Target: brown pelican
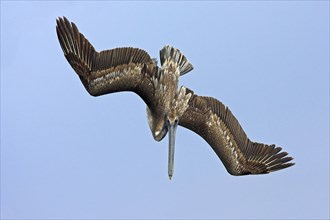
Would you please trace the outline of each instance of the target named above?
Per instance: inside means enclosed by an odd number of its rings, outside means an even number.
[[[79,77],[89,94],[94,96],[123,91],[132,91],[139,95],[147,105],[147,118],[154,139],[160,142],[169,132],[169,150],[168,173],[170,180],[173,176],[175,136],[177,125],[180,125],[193,131],[202,137],[210,145],[221,160],[229,173],[233,175],[264,174],[292,166],[295,163],[287,163],[294,158],[287,157],[288,153],[282,152],[280,147],[250,141],[238,121],[227,107],[219,101],[211,97],[198,96],[191,90],[183,86],[178,90],[178,81],[180,76],[191,71],[193,67],[179,50],[167,45],[160,52],[161,68],[158,67],[156,61],[149,56],[146,51],[136,48],[126,47],[97,52],[88,40],[78,30],[75,24],[63,17],[58,19],[56,28],[59,41],[66,58]]]

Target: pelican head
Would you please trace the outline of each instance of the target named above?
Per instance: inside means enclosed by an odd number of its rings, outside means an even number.
[[[175,142],[176,130],[179,120],[179,118],[176,113],[176,109],[171,107],[170,111],[157,112],[160,114],[154,113],[147,107],[147,110],[148,122],[153,136],[156,141],[161,141],[166,135],[168,132],[169,140],[169,148],[168,169],[168,174],[170,179],[172,178],[174,169],[174,156]]]

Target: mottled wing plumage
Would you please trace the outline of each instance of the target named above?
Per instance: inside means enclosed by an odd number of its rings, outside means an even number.
[[[125,48],[118,48],[97,52],[88,40],[79,31],[75,24],[71,22],[71,24],[65,17],[57,19],[57,26],[56,28],[59,41],[66,58],[72,67],[79,76],[86,89],[91,95],[96,96],[119,91],[136,91],[144,99],[146,99],[147,94],[142,94],[142,87],[149,84],[148,81],[143,84],[142,80],[145,75],[149,78],[159,71],[153,59],[143,50],[136,48],[127,47]],[[148,90],[152,87],[145,88],[143,90]]]
[[[246,134],[235,117],[228,108],[219,101],[211,97],[204,97],[195,95],[191,90],[187,89],[187,94],[191,92],[192,96],[189,102],[189,107],[179,121],[179,124],[195,132],[204,138],[208,142],[224,164],[228,172],[234,175],[259,174],[267,173],[286,168],[293,165],[293,163],[287,163],[293,159],[288,157],[286,152],[280,152],[281,148],[274,145],[268,145],[250,141]]]

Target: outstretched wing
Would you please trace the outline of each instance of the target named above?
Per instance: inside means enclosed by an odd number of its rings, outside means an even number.
[[[288,153],[286,152],[280,152],[281,148],[274,145],[268,145],[250,141],[249,139],[237,120],[228,108],[219,101],[211,97],[196,96],[192,91],[186,88],[186,94],[191,93],[191,97],[188,104],[189,106],[185,112],[179,120],[180,125],[193,131],[205,139],[217,154],[230,174],[235,175],[258,174],[264,174],[286,168],[295,164],[293,163],[287,163],[293,159],[292,157],[287,157]]]
[[[87,91],[93,96],[97,96],[114,92],[125,91],[131,91],[135,92],[142,97],[146,103],[150,102],[153,87],[150,82],[152,75],[158,71],[158,67],[154,61],[145,51],[137,48],[119,48],[98,52],[94,48],[88,40],[79,31],[75,24],[63,17],[58,19],[56,29],[59,41],[65,56],[68,61],[80,78]]]

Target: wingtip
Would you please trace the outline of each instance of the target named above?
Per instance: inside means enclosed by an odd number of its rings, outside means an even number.
[[[64,16],[58,16],[56,19],[57,22],[61,22],[67,20],[69,20]]]
[[[278,159],[275,161],[274,162],[271,166],[268,166],[268,171],[271,172],[272,172],[284,169],[292,166],[296,164],[294,163],[288,163],[288,162],[293,160],[293,157],[284,157],[280,159]]]

